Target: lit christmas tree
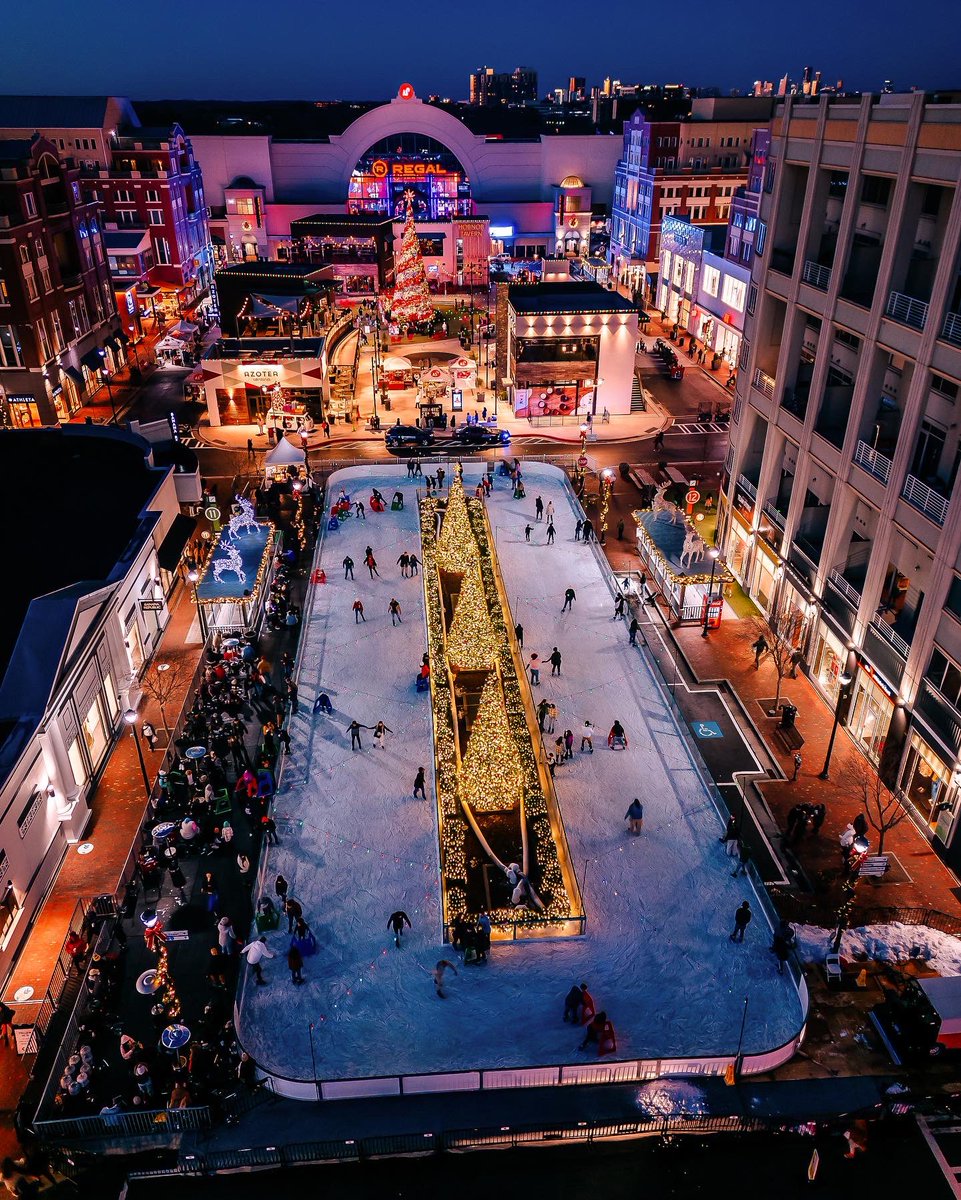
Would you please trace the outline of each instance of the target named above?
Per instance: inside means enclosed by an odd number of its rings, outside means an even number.
[[[406,192],[407,210],[401,245],[396,264],[396,281],[391,304],[391,321],[399,325],[427,322],[434,316],[434,310],[428,288],[425,269],[415,227],[413,211],[413,192]]]

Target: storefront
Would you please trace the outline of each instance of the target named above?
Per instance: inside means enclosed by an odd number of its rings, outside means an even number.
[[[901,793],[919,814],[932,834],[945,844],[950,840],[950,836],[957,814],[960,793],[957,787],[952,790],[952,769],[942,756],[943,752],[927,741],[921,732],[915,731],[911,735],[900,782]]]
[[[732,574],[743,586],[745,582],[745,571],[753,536],[749,526],[745,520],[736,509],[732,509],[726,557],[727,564]]]
[[[866,755],[875,765],[879,765],[894,712],[894,699],[867,665],[862,663],[858,672],[847,729],[855,741],[859,743]]]
[[[840,687],[839,677],[845,671],[849,653],[841,639],[822,621],[816,630],[813,653],[810,657],[811,669],[809,675],[832,706],[836,704]]]
[[[238,349],[235,356],[232,347],[247,344],[239,342],[218,343],[203,360],[202,367],[207,407],[211,425],[253,425],[263,421],[278,428],[296,429],[305,425],[321,423],[325,413],[324,385],[326,362],[323,339],[300,339],[296,344],[305,348],[305,355],[291,356],[279,348],[276,353],[258,355]]]
[[[761,539],[756,539],[755,544],[756,551],[752,568],[752,576],[749,591],[752,597],[763,610],[770,611],[775,594],[777,585],[778,560]]]
[[[347,204],[349,213],[380,214],[399,218],[405,215],[408,194],[413,197],[415,219],[429,221],[471,214],[471,189],[467,174],[455,155],[442,143],[424,134],[400,133],[385,138],[373,145],[356,164],[350,179]]]

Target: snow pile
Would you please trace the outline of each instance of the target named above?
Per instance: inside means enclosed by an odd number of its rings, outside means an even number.
[[[961,939],[926,926],[892,923],[881,925],[871,925],[845,931],[842,940],[840,953],[844,957],[858,961],[865,959],[902,964],[912,959],[921,959],[943,976],[961,976]],[[820,963],[831,949],[834,932],[817,926],[797,925],[798,954],[803,961]]]
[[[635,1102],[642,1115],[652,1117],[697,1116],[706,1114],[710,1111],[708,1101],[701,1089],[690,1083],[665,1079],[661,1079],[641,1086],[636,1093]]]

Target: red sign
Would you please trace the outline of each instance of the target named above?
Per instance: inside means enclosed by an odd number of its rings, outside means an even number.
[[[702,608],[701,623],[703,626],[706,615],[707,628],[712,629],[718,629],[721,623],[723,608],[723,598],[720,596],[709,598],[705,598]]]
[[[692,489],[687,492],[685,499],[688,505],[694,506],[701,498],[699,491]]]
[[[578,459],[578,464],[581,468],[588,466],[588,458],[582,455]]]
[[[409,83],[405,82],[401,84],[398,93],[398,98],[405,100],[415,99],[415,92],[413,86]]]

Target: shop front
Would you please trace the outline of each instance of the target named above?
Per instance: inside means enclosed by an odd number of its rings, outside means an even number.
[[[202,362],[205,395],[211,425],[251,425],[261,421],[280,430],[294,430],[321,422],[325,412],[324,382],[326,367],[322,339],[307,339],[304,343],[314,348],[310,355],[293,357],[280,353],[247,357],[218,355],[216,347]]]
[[[745,575],[753,535],[748,523],[735,507],[731,511],[731,517],[726,558],[731,573],[743,586],[746,580]]]
[[[848,731],[874,765],[879,766],[895,709],[894,697],[866,663],[861,663],[857,676],[848,725]]]
[[[945,844],[949,843],[958,813],[961,790],[952,784],[954,773],[949,761],[950,757],[922,727],[911,732],[907,753],[899,782],[901,794],[919,815],[932,836]]]
[[[840,676],[846,669],[849,652],[843,642],[822,619],[816,630],[813,645],[813,653],[808,657],[811,665],[810,676],[818,688],[832,706],[836,704],[840,688]]]
[[[751,581],[749,591],[752,597],[765,612],[770,610],[776,593],[779,565],[778,559],[762,540],[757,539],[755,543],[756,552],[751,570]]]

